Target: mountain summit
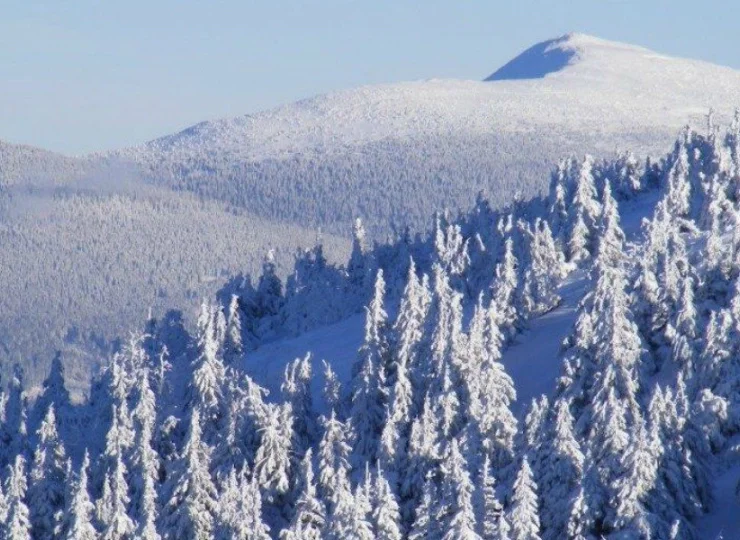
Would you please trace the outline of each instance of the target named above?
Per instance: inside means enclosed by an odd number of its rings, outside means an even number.
[[[563,36],[541,42],[529,48],[500,68],[484,80],[489,81],[531,79],[542,78],[550,74],[560,71],[568,66],[577,62],[594,50],[599,49],[617,54],[625,53],[640,54],[654,54],[643,48],[605,40],[590,35],[575,33],[570,33]]]

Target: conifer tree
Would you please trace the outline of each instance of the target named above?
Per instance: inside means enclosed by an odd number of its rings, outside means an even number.
[[[501,538],[502,534],[506,534],[508,525],[501,526],[504,519],[503,508],[496,495],[496,489],[495,480],[491,472],[491,465],[489,456],[486,454],[480,472],[477,489],[479,494],[478,501],[479,529],[483,540],[497,540]]]
[[[54,406],[51,404],[37,432],[38,441],[34,453],[34,459],[30,475],[30,484],[28,492],[28,499],[34,538],[42,539],[53,538],[60,525],[65,502],[66,468],[66,452],[58,433]]]
[[[226,328],[224,345],[223,360],[225,366],[232,366],[237,364],[240,360],[244,352],[243,334],[241,309],[239,303],[239,299],[237,295],[232,295],[228,308],[228,312],[226,320]]]
[[[29,517],[29,510],[26,504],[25,500],[27,489],[27,484],[25,460],[21,455],[17,455],[12,466],[10,466],[6,486],[7,508],[8,506],[7,517],[2,527],[3,537],[9,540],[31,540],[31,525]]]
[[[225,379],[225,369],[222,358],[222,351],[218,318],[220,311],[204,302],[198,321],[198,354],[193,365],[193,371],[188,392],[188,403],[190,409],[198,408],[203,418],[205,427],[203,434],[205,441],[212,443],[223,419],[223,388],[222,384]]]
[[[522,459],[522,463],[514,483],[511,501],[511,508],[509,513],[511,525],[511,540],[539,540],[540,526],[538,511],[538,501],[537,488],[526,456]]]
[[[199,408],[194,408],[191,415],[189,432],[181,457],[174,463],[169,478],[169,497],[162,515],[162,534],[165,539],[191,538],[201,540],[210,538],[213,532],[215,519],[217,512],[217,493],[209,472],[211,450],[201,439],[200,416]]]
[[[99,516],[102,528],[102,540],[125,540],[133,538],[136,527],[128,512],[128,507],[130,500],[126,478],[127,471],[120,454],[116,456],[114,465],[106,477],[104,485],[103,498],[100,505]]]
[[[299,484],[297,490],[298,496],[294,508],[293,516],[289,526],[280,533],[281,540],[319,540],[323,529],[326,523],[326,510],[323,503],[318,497],[314,477],[312,461],[312,450],[308,449],[300,465]]]
[[[253,475],[257,480],[259,486],[264,491],[269,502],[275,502],[289,491],[292,460],[291,456],[293,435],[293,415],[290,403],[284,403],[281,405],[267,404],[266,413],[260,430],[261,442],[256,455]]]
[[[445,533],[442,539],[447,540],[463,539],[468,540],[480,540],[481,538],[476,531],[476,519],[473,504],[473,494],[474,488],[469,475],[464,457],[461,452],[457,439],[452,439],[446,458],[442,465],[443,476],[442,481],[442,490],[444,514],[443,520]]]
[[[286,400],[291,403],[294,417],[294,429],[300,451],[303,452],[318,439],[318,427],[315,420],[316,415],[314,410],[312,394],[310,387],[312,376],[311,356],[309,352],[304,358],[297,358],[286,366],[283,383],[280,388]]]
[[[262,519],[262,500],[259,488],[255,478],[248,479],[245,469],[238,473],[232,469],[225,482],[219,498],[219,509],[220,525],[217,530],[216,538],[226,540],[270,540],[269,528]]]
[[[352,427],[354,431],[354,448],[353,453],[357,464],[376,460],[378,444],[385,417],[385,407],[387,400],[387,390],[385,386],[385,377],[389,354],[389,348],[386,334],[387,328],[387,315],[384,307],[385,283],[382,270],[378,270],[373,297],[366,311],[365,333],[363,344],[360,348],[354,376],[351,409]]]
[[[541,506],[541,520],[543,527],[543,538],[553,540],[567,536],[568,521],[583,477],[585,458],[574,432],[573,420],[568,401],[560,398],[554,405],[555,415],[551,438],[542,454],[544,458],[541,468],[540,480]]]
[[[89,455],[86,450],[83,461],[73,487],[73,495],[66,510],[67,518],[69,522],[67,529],[66,540],[96,540],[98,535],[93,523],[95,507],[90,498],[88,488],[88,483]]]
[[[351,493],[349,474],[351,469],[348,459],[352,449],[348,442],[348,428],[336,418],[336,414],[332,411],[331,415],[324,423],[324,434],[319,446],[319,484],[322,496],[330,512],[332,512],[338,503],[341,496]]]
[[[378,468],[375,480],[373,497],[375,501],[374,507],[372,513],[372,519],[374,531],[374,537],[377,540],[402,540],[402,533],[399,506],[388,481],[385,477],[382,470]]]

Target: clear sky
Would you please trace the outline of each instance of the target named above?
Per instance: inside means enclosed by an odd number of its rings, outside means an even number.
[[[689,0],[398,0],[3,0],[0,12],[0,139],[74,154],[135,144],[177,131],[202,120],[248,113],[323,92],[365,84],[440,77],[482,79],[524,49],[540,41],[574,31],[645,46],[665,54],[703,59],[740,69],[740,48],[737,36],[740,2],[712,0],[696,3]]]

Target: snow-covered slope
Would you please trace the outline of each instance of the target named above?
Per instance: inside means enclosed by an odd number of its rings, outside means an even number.
[[[27,147],[0,144],[0,256],[6,294],[0,298],[0,356],[6,363],[33,358],[42,374],[54,348],[84,346],[75,336],[102,343],[139,324],[150,306],[173,305],[192,312],[200,296],[212,292],[221,274],[257,269],[265,249],[273,246],[287,263],[296,245],[312,244],[320,228],[330,255],[345,256],[347,243],[331,234],[348,235],[353,218],[363,216],[376,238],[403,224],[427,230],[435,210],[469,208],[478,191],[484,189],[493,205],[508,203],[518,194],[526,197],[542,190],[557,159],[572,153],[610,154],[616,149],[663,154],[685,122],[701,124],[710,106],[726,117],[740,101],[740,72],[702,62],[664,57],[646,50],[578,34],[571,34],[533,46],[483,81],[433,80],[364,87],[332,93],[246,116],[201,123],[182,132],[104,156],[70,158]],[[123,162],[131,159],[144,169],[144,177]],[[35,311],[26,307],[53,298]]]
[[[728,116],[740,102],[740,72],[699,61],[671,58],[640,48],[577,34],[571,34],[533,46],[490,76],[486,81],[432,80],[364,87],[319,96],[256,114],[201,123],[183,131],[123,152],[150,167],[152,176],[178,187],[240,202],[256,214],[342,229],[354,215],[362,215],[377,223],[391,222],[423,226],[433,211],[446,206],[456,209],[468,206],[478,189],[486,189],[497,203],[509,202],[518,190],[527,197],[544,188],[551,165],[565,154],[590,152],[603,155],[618,150],[637,149],[642,154],[664,151],[684,124],[702,125],[710,107]]]

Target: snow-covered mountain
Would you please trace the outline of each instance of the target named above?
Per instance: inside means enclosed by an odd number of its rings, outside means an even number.
[[[494,203],[509,203],[517,192],[526,197],[543,191],[552,163],[567,153],[605,155],[629,149],[643,154],[662,153],[684,124],[703,125],[710,107],[727,119],[740,102],[740,72],[704,62],[667,57],[638,47],[607,41],[581,34],[571,34],[533,46],[482,81],[432,80],[363,87],[319,96],[260,113],[203,123],[122,153],[150,167],[152,177],[167,184],[235,202],[259,215],[342,231],[358,215],[386,230],[389,223],[427,228],[431,214],[440,208],[468,208],[479,189],[485,189]]]
[[[170,318],[149,318],[143,332],[132,334],[93,380],[89,401],[73,404],[65,387],[64,363],[56,359],[33,405],[27,401],[19,371],[0,398],[0,469],[6,464],[0,528],[8,538],[50,535],[93,537],[192,538],[454,540],[649,539],[695,540],[721,538],[738,530],[736,490],[740,473],[740,141],[740,112],[728,129],[683,130],[671,150],[657,161],[570,159],[559,162],[546,195],[495,209],[483,198],[460,216],[438,215],[430,235],[369,246],[358,222],[348,266],[328,264],[319,246],[302,256],[285,282],[268,263],[253,284],[229,280],[214,300],[204,300],[192,333]]]
[[[610,156],[617,150],[630,150],[640,155],[663,154],[684,124],[703,125],[710,106],[716,110],[718,120],[729,115],[740,100],[740,72],[702,62],[664,57],[646,50],[578,34],[571,34],[533,46],[483,81],[433,80],[364,87],[311,98],[272,110],[235,118],[207,122],[140,146],[100,155],[70,158],[27,147],[0,144],[0,282],[10,294],[0,295],[0,356],[6,365],[19,360],[34,366],[39,378],[57,347],[86,367],[115,345],[114,338],[137,326],[151,306],[156,314],[173,306],[191,317],[199,297],[213,294],[224,278],[240,271],[259,272],[264,254],[274,248],[283,274],[289,273],[296,246],[311,246],[320,234],[330,261],[345,261],[354,218],[363,217],[372,240],[407,225],[424,232],[432,225],[434,211],[469,209],[481,189],[494,207],[544,191],[556,160],[568,154]]]

